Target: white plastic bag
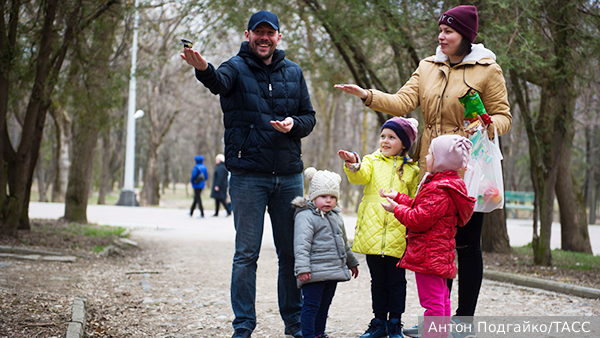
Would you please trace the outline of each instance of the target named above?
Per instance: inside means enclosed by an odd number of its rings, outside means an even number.
[[[503,157],[499,145],[496,127],[494,125],[494,140],[490,141],[487,135],[487,131],[480,129],[474,134],[470,138],[473,144],[469,161],[465,172],[464,179],[468,191],[468,195],[476,198],[477,200],[474,210],[476,212],[490,212],[494,210],[503,208],[504,204],[504,190],[501,161]]]

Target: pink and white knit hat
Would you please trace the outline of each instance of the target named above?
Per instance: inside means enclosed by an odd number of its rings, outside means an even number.
[[[430,146],[430,150],[433,155],[433,162],[432,173],[439,172],[446,170],[454,170],[456,171],[467,166],[472,146],[472,142],[463,136],[454,134],[450,135],[443,135],[433,139]]]

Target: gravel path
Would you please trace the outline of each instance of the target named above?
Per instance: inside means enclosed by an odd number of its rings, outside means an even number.
[[[135,230],[131,238],[140,242],[149,259],[144,269],[164,271],[160,274],[131,276],[128,288],[141,289],[140,283],[143,279],[153,286],[145,295],[156,302],[142,308],[148,316],[142,319],[148,325],[156,326],[156,332],[161,332],[164,338],[176,332],[182,336],[215,337],[229,337],[232,331],[230,324],[233,316],[229,303],[229,283],[233,245],[232,241],[202,241],[202,232],[171,230],[162,231],[146,230]],[[578,315],[600,316],[600,300],[593,300],[484,280],[477,315],[485,316],[498,315],[512,316],[517,315],[539,316],[560,315]],[[331,307],[327,333],[334,337],[356,337],[364,332],[372,316],[370,308],[369,275],[364,256],[358,256],[361,262],[359,278],[339,285]],[[267,240],[263,244],[259,265],[257,281],[257,306],[258,324],[253,337],[281,337],[284,329],[277,309],[276,292],[277,259],[272,244]],[[413,272],[407,274],[408,282],[407,307],[403,320],[409,326],[415,325],[423,310],[419,305]],[[457,304],[455,288],[452,299],[453,306]]]
[[[90,210],[90,215],[104,216],[103,221],[90,217],[90,221],[100,224],[122,225],[131,226],[130,238],[138,243],[139,247],[126,250],[124,255],[105,258],[78,259],[73,263],[13,260],[4,258],[0,259],[0,337],[64,337],[73,299],[81,295],[87,299],[87,318],[86,333],[88,337],[230,337],[232,333],[231,323],[233,316],[230,304],[229,291],[234,234],[232,217],[189,218],[185,210],[134,208],[107,206]],[[477,316],[560,316],[600,316],[600,300],[588,299],[502,283],[484,280],[477,311]],[[369,274],[363,255],[357,255],[361,263],[358,278],[339,285],[330,310],[327,333],[333,338],[357,337],[364,332],[371,318]],[[278,312],[276,289],[277,261],[268,225],[266,225],[257,278],[257,307],[258,325],[252,337],[283,337],[284,326]],[[407,272],[408,283],[406,311],[403,317],[406,326],[415,325],[423,310],[419,305],[413,272]],[[60,205],[43,204],[32,208],[32,218],[55,218],[51,208],[61,209]],[[54,327],[61,335],[31,334],[37,329]],[[455,282],[452,297],[453,310],[457,305]],[[17,313],[16,308],[25,310]]]

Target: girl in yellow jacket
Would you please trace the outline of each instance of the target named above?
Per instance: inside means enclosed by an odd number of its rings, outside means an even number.
[[[384,210],[381,204],[383,200],[379,193],[379,189],[400,191],[414,198],[419,181],[419,166],[406,155],[417,136],[417,121],[413,118],[407,119],[396,116],[382,124],[378,150],[360,160],[356,153],[340,150],[337,154],[345,161],[344,170],[350,183],[364,185],[364,195],[360,204],[353,245],[353,252],[367,254],[366,259],[371,275],[372,306],[374,314],[368,329],[360,338],[374,338],[381,337],[400,338],[402,329],[401,316],[405,309],[406,291],[405,270],[396,266],[406,247],[406,228],[392,215]]]
[[[420,162],[421,174],[425,173],[426,163],[425,159],[431,142],[436,137],[447,134],[455,134],[467,136],[474,131],[464,124],[464,108],[458,100],[472,90],[477,91],[492,121],[490,125],[482,124],[488,131],[488,135],[494,135],[494,127],[500,136],[510,131],[512,120],[505,82],[501,68],[496,62],[496,55],[481,44],[474,44],[478,31],[478,15],[476,7],[464,5],[455,7],[443,13],[438,22],[439,31],[438,38],[439,44],[434,55],[423,59],[408,81],[394,95],[373,89],[366,90],[356,85],[336,85],[335,87],[362,99],[365,105],[371,109],[396,116],[403,116],[420,107],[425,125],[422,136],[417,146],[415,160],[424,159]],[[483,264],[480,243],[484,213],[475,212],[468,223],[463,227],[459,227],[455,240],[458,257],[458,306],[455,314],[469,321],[474,316],[483,274]],[[475,337],[471,333],[460,337]],[[448,279],[449,289],[452,285],[452,280]]]

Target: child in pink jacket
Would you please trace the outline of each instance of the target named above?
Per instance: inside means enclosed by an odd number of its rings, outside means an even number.
[[[384,209],[394,213],[395,217],[407,227],[407,247],[404,255],[398,264],[403,268],[414,270],[420,303],[426,310],[424,316],[435,316],[444,317],[443,323],[449,323],[451,311],[447,279],[456,278],[457,270],[455,262],[455,238],[457,226],[463,226],[470,220],[476,200],[468,195],[464,181],[459,175],[458,170],[466,167],[472,143],[467,139],[459,135],[443,135],[432,140],[426,160],[427,171],[418,188],[416,197],[413,199],[406,195],[394,191],[388,192],[380,191],[381,197],[386,197],[389,204],[382,203]],[[441,331],[429,333],[426,320],[424,337],[447,337],[449,333]]]

